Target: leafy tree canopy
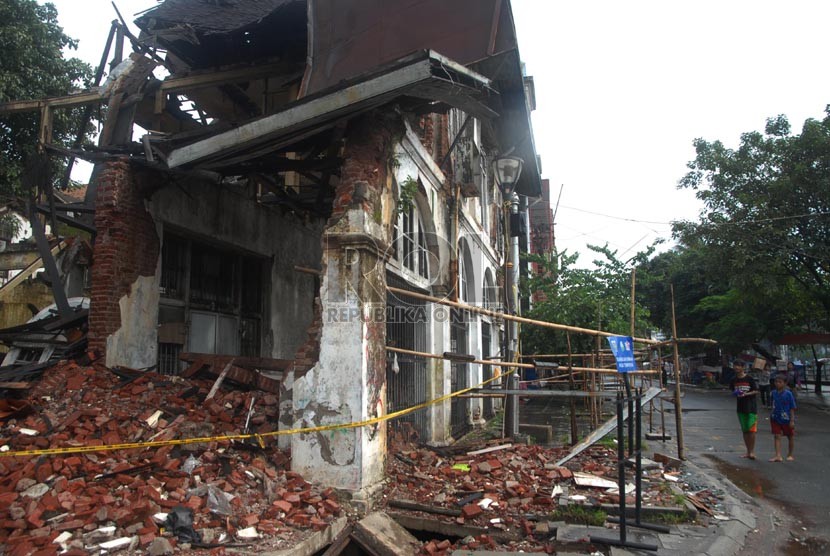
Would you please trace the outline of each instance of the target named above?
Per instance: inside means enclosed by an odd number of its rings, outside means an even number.
[[[693,188],[705,206],[699,222],[684,222],[674,225],[675,236],[685,248],[678,256],[682,258],[698,258],[702,264],[696,268],[714,284],[714,290],[701,297],[692,310],[709,316],[720,315],[722,322],[708,326],[711,333],[723,336],[727,329],[744,331],[740,336],[776,333],[795,328],[830,329],[830,166],[830,106],[823,120],[807,119],[800,134],[793,135],[784,115],[769,119],[764,133],[754,132],[742,134],[738,149],[728,149],[719,141],[709,142],[701,139],[695,140],[696,158],[689,163],[690,172],[680,181],[679,188]],[[745,321],[749,317],[762,321],[750,326]]]
[[[92,72],[90,66],[76,58],[63,58],[63,48],[76,48],[77,42],[66,35],[57,22],[57,11],[52,4],[39,4],[34,0],[0,0],[0,98],[0,102],[66,95],[74,89],[87,86]],[[40,114],[35,112],[0,115],[0,196],[5,204],[9,199],[21,194],[21,177],[26,159],[36,152]],[[53,142],[68,146],[74,139],[78,129],[82,108],[54,110]],[[51,176],[62,176],[61,168],[65,161],[53,161]]]
[[[525,286],[527,293],[535,297],[530,318],[585,328],[604,330],[626,335],[630,332],[631,271],[633,267],[646,261],[652,250],[644,252],[625,262],[619,260],[616,252],[608,248],[589,245],[588,248],[596,254],[593,268],[586,269],[575,267],[579,255],[570,255],[566,252],[555,253],[549,258],[537,255],[526,255],[526,259],[538,265],[539,271],[530,277]],[[567,353],[567,333],[550,329],[526,325],[521,332],[524,353]],[[595,336],[571,333],[571,348],[573,353],[592,352],[596,346]],[[649,313],[645,306],[637,304],[635,329],[637,335],[643,335],[653,328],[648,318]],[[603,339],[602,348],[606,349],[607,345]]]

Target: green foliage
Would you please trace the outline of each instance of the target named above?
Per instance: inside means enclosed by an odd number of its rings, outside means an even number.
[[[649,261],[641,267],[646,278],[643,287],[654,320],[665,330],[670,330],[669,284],[674,284],[680,336],[703,336],[718,340],[726,351],[734,353],[763,338],[774,338],[790,331],[830,329],[830,179],[830,111],[822,121],[807,119],[799,135],[791,135],[790,124],[783,115],[768,119],[765,132],[743,133],[738,149],[728,149],[719,141],[695,140],[696,158],[689,163],[689,173],[678,183],[680,188],[692,188],[705,207],[699,221],[675,223],[674,232],[680,246]]]
[[[595,509],[579,505],[572,504],[567,506],[561,507],[552,513],[549,518],[553,521],[564,521],[568,523],[576,523],[594,526],[604,526],[608,514],[604,510]]]
[[[618,260],[616,251],[611,251],[608,247],[588,246],[597,255],[593,268],[587,269],[575,267],[579,255],[570,255],[565,252],[553,254],[551,258],[535,255],[525,255],[526,260],[537,264],[542,269],[523,285],[526,294],[538,296],[528,317],[541,320],[592,329],[598,329],[626,335],[630,332],[631,263],[644,263],[653,249],[640,253],[626,262]],[[567,338],[564,332],[538,327],[524,327],[522,339],[525,353],[567,353]],[[571,334],[571,348],[573,353],[592,351],[595,347],[595,337],[583,334]],[[653,328],[646,306],[637,302],[635,329],[642,333]]]
[[[398,200],[397,208],[398,214],[401,214],[408,211],[414,207],[414,202],[415,196],[418,190],[418,182],[410,176],[408,176],[400,185],[400,196]]]
[[[65,34],[57,22],[57,11],[52,4],[39,5],[35,0],[0,0],[0,98],[0,102],[66,95],[76,88],[86,86],[93,71],[87,64],[76,58],[64,58],[62,49],[76,47],[77,43]],[[35,111],[0,116],[0,197],[7,199],[21,193],[21,177],[26,159],[36,151],[40,113]],[[53,142],[63,145],[70,145],[78,129],[82,108],[54,109],[53,122]],[[51,167],[51,176],[62,176],[62,160]]]

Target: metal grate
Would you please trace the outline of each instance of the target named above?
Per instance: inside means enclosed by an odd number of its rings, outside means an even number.
[[[389,413],[401,410],[427,401],[428,389],[427,362],[425,358],[388,352],[387,361],[387,403]],[[423,352],[428,352],[428,321],[425,302],[397,294],[389,294],[387,298],[386,325],[388,345],[395,347]],[[410,422],[422,439],[428,438],[428,411],[423,409],[392,421],[392,426],[400,426],[400,422]]]
[[[464,434],[469,428],[469,399],[453,397],[451,404],[451,433],[453,437],[457,438]],[[463,311],[453,310],[451,320],[451,352],[464,354],[468,353],[467,332],[467,324]],[[452,362],[451,367],[451,391],[455,392],[469,386],[468,367],[467,363]]]
[[[180,370],[179,365],[179,357],[183,348],[180,344],[166,343],[159,343],[158,364],[159,370],[159,374],[166,375],[178,375]]]
[[[481,343],[482,360],[486,360],[492,355],[491,350],[491,328],[490,324],[486,322],[482,322]],[[490,420],[495,415],[493,397],[485,397],[483,400],[483,417]],[[486,381],[493,378],[493,370],[491,365],[483,365],[482,370],[483,380]],[[486,388],[493,388],[493,383],[487,383]]]

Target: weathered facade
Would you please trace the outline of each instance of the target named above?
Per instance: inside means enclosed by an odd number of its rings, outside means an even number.
[[[507,152],[522,157],[526,165],[516,191],[525,197],[539,194],[539,174],[509,1],[501,0],[393,2],[298,0],[203,2],[196,0],[168,0],[139,17],[140,37],[133,42],[137,52],[120,64],[98,95],[110,105],[86,202],[95,208],[89,343],[111,365],[182,372],[184,354],[213,354],[281,361],[280,429],[293,430],[363,422],[364,426],[288,434],[278,438],[292,453],[292,466],[308,477],[370,499],[385,470],[387,427],[407,422],[423,441],[442,445],[495,412],[494,402],[454,397],[388,423],[385,415],[435,399],[493,376],[490,367],[388,351],[386,346],[436,354],[450,352],[497,358],[502,350],[502,326],[498,321],[387,291],[386,286],[500,308],[504,257],[503,200],[491,173],[491,160]],[[161,81],[151,70],[162,63],[170,74]],[[136,125],[145,131],[141,144],[130,142]]]

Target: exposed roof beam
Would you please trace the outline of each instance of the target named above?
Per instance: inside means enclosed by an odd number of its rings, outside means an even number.
[[[196,163],[215,157],[226,157],[234,153],[254,149],[265,143],[304,129],[353,114],[358,111],[379,105],[416,88],[420,85],[435,82],[433,86],[441,88],[449,82],[444,79],[451,73],[459,77],[458,82],[449,83],[463,100],[468,111],[493,113],[479,102],[473,101],[477,106],[470,106],[468,94],[475,92],[475,86],[489,90],[490,80],[431,51],[427,51],[406,59],[392,69],[350,84],[327,94],[322,93],[298,102],[282,111],[253,121],[228,131],[173,150],[169,153],[167,163],[170,168]],[[472,86],[464,85],[460,81],[468,81]],[[453,92],[447,92],[446,96],[453,98]]]
[[[100,102],[104,102],[108,99],[101,95],[97,89],[58,97],[49,97],[40,99],[32,100],[13,101],[4,103],[0,103],[0,113],[10,113],[39,110],[45,107],[69,107]]]

